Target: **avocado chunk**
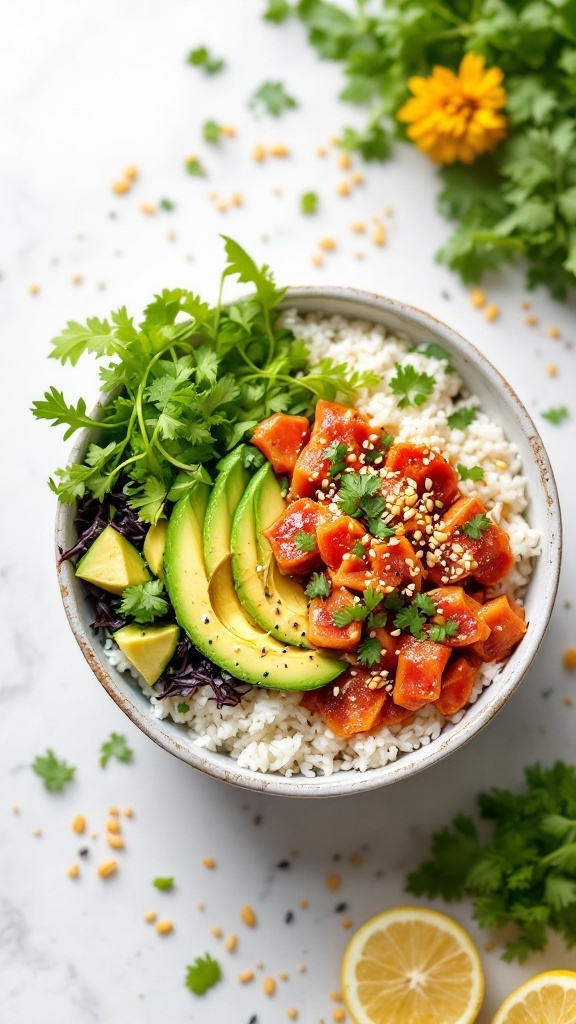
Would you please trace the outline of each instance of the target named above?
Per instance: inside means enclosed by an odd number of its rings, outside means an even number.
[[[180,631],[178,626],[174,624],[159,626],[145,626],[134,624],[129,624],[116,631],[113,635],[115,641],[128,659],[151,687],[162,674],[173,656],[178,643]]]
[[[144,561],[134,546],[121,534],[110,524],[100,534],[77,564],[75,570],[76,576],[93,584],[108,592],[119,595],[128,587],[143,584],[151,578]]]
[[[286,505],[282,497],[280,485],[270,464],[265,464],[250,482],[239,504],[233,520],[231,536],[232,571],[238,596],[247,614],[263,629],[282,642],[301,647],[307,647],[306,628],[308,617],[306,596],[300,583],[280,573],[268,542],[262,533],[285,509]]]
[[[169,522],[165,558],[166,585],[178,621],[199,650],[214,663],[237,678],[254,685],[291,690],[315,689],[335,679],[346,667],[345,663],[324,652],[286,647],[253,625],[244,613],[235,593],[228,558],[222,561],[218,579],[218,601],[214,603],[203,557],[203,534],[210,487],[200,482],[191,494],[181,499],[173,509]]]
[[[168,523],[167,519],[160,519],[157,523],[151,526],[147,532],[143,547],[143,551],[144,557],[150,568],[156,577],[163,579],[163,561]]]
[[[244,465],[244,458],[246,451],[246,445],[240,445],[219,463],[219,472],[211,492],[205,516],[203,535],[204,563],[209,579],[213,576],[221,562],[230,556],[230,539],[232,519],[249,480],[249,474]]]

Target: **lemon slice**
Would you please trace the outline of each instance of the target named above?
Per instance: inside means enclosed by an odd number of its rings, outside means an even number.
[[[484,979],[479,953],[471,939],[457,923],[443,914],[419,907],[400,907],[382,913],[367,921],[353,936],[346,950],[342,966],[342,988],[345,1002],[355,1024],[471,1024],[476,1018],[484,993]]]
[[[507,998],[494,1017],[492,1024],[576,1024],[576,972],[557,970],[539,974],[520,986]]]

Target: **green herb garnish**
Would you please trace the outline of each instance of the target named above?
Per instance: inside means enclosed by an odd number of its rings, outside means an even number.
[[[390,387],[393,393],[398,399],[398,408],[405,408],[413,405],[418,407],[422,405],[433,390],[434,384],[434,378],[423,372],[419,372],[410,364],[403,365],[395,363],[396,374],[390,381]]]
[[[185,986],[193,993],[197,995],[203,995],[207,990],[215,985],[221,978],[221,970],[217,961],[213,959],[208,952],[204,957],[197,957],[192,965],[189,965],[186,970]]]
[[[37,756],[31,766],[33,771],[43,780],[46,789],[52,791],[61,791],[66,783],[72,780],[77,768],[68,766],[64,760],[59,761],[53,751],[48,748],[44,756]]]
[[[170,876],[171,877],[163,877],[159,876],[152,881],[152,885],[156,888],[161,891],[170,891],[174,886],[174,878]]]
[[[305,594],[311,599],[318,597],[329,597],[331,590],[331,581],[324,573],[314,572],[311,577],[309,582],[305,590]]]
[[[292,8],[290,4],[285,0],[266,0],[266,10],[263,16],[265,20],[276,23],[279,23],[283,21],[290,15]]]
[[[553,408],[541,413],[542,418],[547,420],[554,425],[559,425],[569,418],[569,410],[564,406]]]
[[[371,498],[379,488],[381,483],[380,478],[377,474],[361,474],[354,472],[347,472],[342,477],[340,489],[338,495],[338,502],[343,512],[357,519],[365,514],[363,504],[367,498]]]
[[[305,553],[314,551],[316,547],[315,534],[305,530],[300,530],[293,536],[293,542],[300,551]]]
[[[182,714],[186,714],[188,713],[190,709],[190,705],[185,702],[184,702],[177,704],[177,709],[178,713]]]
[[[446,639],[454,637],[458,635],[459,628],[458,621],[449,618],[444,624],[432,624],[429,629],[428,636],[430,640],[440,643],[444,642]]]
[[[476,409],[473,407],[463,407],[447,417],[447,421],[450,428],[453,429],[465,430],[476,418]]]
[[[267,81],[262,84],[253,94],[248,104],[251,109],[263,110],[272,116],[279,117],[284,111],[298,107],[297,101],[287,93],[282,82]]]
[[[449,355],[443,347],[434,342],[429,342],[424,346],[417,349],[417,351],[428,358],[432,358],[445,363],[445,367],[444,368],[446,373],[453,373],[454,369],[451,363]]]
[[[216,143],[220,141],[221,135],[221,127],[215,120],[208,120],[204,122],[202,129],[202,136],[205,142]]]
[[[359,661],[364,665],[371,667],[381,661],[381,648],[380,643],[377,638],[365,637],[360,644],[357,650],[357,656]]]
[[[125,589],[122,594],[122,599],[119,609],[121,615],[132,618],[138,623],[152,623],[154,619],[167,615],[170,606],[161,579],[149,580],[143,584],[132,586]]]
[[[163,210],[167,212],[172,212],[175,208],[174,202],[167,198],[162,198],[159,203],[159,207]]]
[[[324,454],[326,458],[330,460],[330,467],[327,474],[329,478],[335,477],[343,472],[347,465],[346,460],[348,449],[344,443],[333,442],[325,449]]]
[[[406,605],[397,612],[394,619],[394,625],[396,629],[405,630],[409,631],[414,638],[419,639],[423,639],[425,635],[423,629],[426,622],[425,616],[413,602],[411,605]]]
[[[192,156],[186,159],[185,165],[187,173],[192,176],[204,177],[206,173],[203,166],[200,161],[196,156]]]
[[[383,595],[375,591],[371,588],[367,588],[364,593],[363,600],[346,606],[332,613],[332,618],[335,625],[342,628],[354,621],[364,621],[382,601]]]
[[[300,209],[303,214],[308,215],[315,213],[317,211],[319,199],[317,193],[309,191],[310,192],[303,193],[300,198]]]
[[[467,536],[471,539],[476,540],[481,539],[483,533],[491,527],[491,522],[486,515],[482,513],[478,513],[477,515],[462,525],[459,529]]]
[[[484,472],[483,468],[479,466],[475,466],[468,468],[461,464],[457,464],[457,470],[462,480],[466,480],[469,479],[475,481],[483,480],[484,476]]]
[[[104,741],[101,745],[99,763],[101,767],[105,767],[112,756],[120,762],[130,762],[133,757],[133,750],[129,747],[125,736],[112,732],[108,740]]]
[[[358,540],[354,542],[353,549],[353,554],[358,558],[363,558],[365,554],[365,548],[361,541]]]
[[[436,606],[433,600],[426,593],[422,593],[415,596],[412,603],[414,605],[427,616],[432,616],[436,614]]]
[[[216,58],[211,55],[207,47],[201,46],[190,51],[187,59],[187,63],[193,66],[201,68],[207,74],[214,74],[221,70],[225,65],[225,61],[221,58]]]

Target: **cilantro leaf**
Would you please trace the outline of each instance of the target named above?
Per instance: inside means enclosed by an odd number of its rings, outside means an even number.
[[[108,740],[104,741],[101,746],[99,763],[101,767],[106,767],[109,760],[112,757],[121,762],[128,762],[132,760],[133,756],[133,750],[129,747],[125,736],[112,732]]]
[[[309,582],[305,590],[305,594],[311,599],[318,597],[329,597],[331,590],[331,582],[326,574],[319,572],[314,572],[311,577]]]
[[[263,110],[271,116],[278,117],[286,110],[297,108],[297,101],[287,93],[282,82],[266,81],[253,93],[248,105],[252,109]]]
[[[459,628],[458,621],[449,618],[444,624],[432,624],[429,629],[428,634],[430,640],[441,643],[447,639],[458,635]]]
[[[317,211],[319,199],[316,192],[308,191],[310,192],[303,193],[300,198],[300,209],[303,214],[308,215],[313,214]]]
[[[264,20],[276,23],[279,23],[285,20],[290,14],[292,10],[290,3],[285,0],[266,0],[267,7],[263,16]]]
[[[204,122],[202,129],[202,136],[205,142],[216,143],[220,141],[221,135],[221,127],[215,120],[208,120]]]
[[[171,212],[175,209],[175,205],[173,201],[165,197],[159,201],[159,207],[163,210],[167,212]]]
[[[156,618],[165,616],[168,612],[170,606],[164,590],[164,583],[158,579],[154,579],[139,585],[128,587],[122,592],[122,599],[119,609],[120,614],[133,619],[138,623],[152,623]]]
[[[98,424],[88,416],[86,410],[86,404],[83,399],[79,400],[76,406],[70,405],[65,401],[63,393],[52,387],[45,394],[43,400],[38,400],[33,403],[31,411],[36,418],[51,420],[53,426],[67,425],[68,429],[64,435],[64,441],[68,439],[75,431],[84,427],[92,427]]]
[[[316,542],[314,533],[301,529],[293,536],[293,542],[298,549],[303,552],[311,552],[315,550],[316,546]]]
[[[357,656],[359,661],[364,665],[370,667],[381,662],[381,650],[380,643],[377,638],[365,637],[360,644],[357,650]]]
[[[348,472],[343,474],[337,500],[343,512],[355,518],[361,517],[363,512],[361,505],[362,500],[374,495],[380,486],[380,476],[373,474],[361,474],[354,472]]]
[[[357,151],[367,161],[385,159],[390,153],[390,134],[381,124],[369,122],[362,131],[349,127],[345,127],[340,138],[340,146],[347,151]]]
[[[379,518],[378,520],[369,520],[368,524],[370,533],[377,539],[386,539],[396,535],[396,530],[385,525]]]
[[[396,613],[394,620],[394,625],[396,629],[407,630],[417,639],[424,638],[423,628],[425,624],[425,618],[416,605],[413,603],[402,608]]]
[[[197,995],[203,995],[206,991],[217,983],[221,978],[221,970],[217,961],[213,959],[208,952],[204,957],[197,957],[192,965],[187,966],[186,971],[185,985],[191,992]]]
[[[158,876],[152,881],[152,885],[156,888],[161,891],[170,891],[174,886],[174,880],[173,876],[167,877]]]
[[[363,621],[367,615],[367,608],[361,603],[347,605],[337,610],[332,613],[332,619],[335,626],[343,628],[355,621]]]
[[[483,480],[484,476],[484,470],[481,466],[466,467],[462,464],[458,463],[457,466],[457,470],[462,480],[466,480],[469,479],[475,481]]]
[[[367,620],[367,625],[369,630],[386,627],[387,621],[387,611],[379,611],[370,613]]]
[[[448,373],[454,372],[449,355],[443,347],[434,342],[428,342],[424,347],[419,347],[417,351],[424,355],[428,358],[432,358],[445,363],[445,371]]]
[[[332,478],[343,472],[347,465],[346,460],[348,449],[344,443],[332,442],[324,451],[325,457],[330,460],[330,467],[327,474],[328,478]]]
[[[204,177],[206,173],[203,166],[198,158],[194,154],[186,159],[185,164],[186,170],[189,175],[199,177]]]
[[[422,612],[427,616],[432,616],[436,614],[436,606],[433,600],[425,593],[421,593],[416,595],[412,603]]]
[[[48,747],[44,756],[37,756],[31,766],[33,771],[43,780],[45,788],[50,791],[61,791],[66,783],[73,779],[76,769],[75,767],[70,767],[64,760],[59,761],[53,751]]]
[[[465,430],[476,418],[476,409],[473,407],[463,407],[446,417],[450,428],[453,429]]]
[[[476,540],[481,539],[483,533],[491,527],[491,522],[484,513],[479,513],[463,525],[458,529],[471,539]]]
[[[390,380],[390,387],[393,393],[398,399],[398,408],[405,408],[413,405],[419,407],[425,402],[427,397],[432,393],[434,385],[434,378],[423,372],[419,373],[411,364],[402,365],[396,362],[395,366],[396,374]]]
[[[352,552],[355,556],[359,558],[363,558],[365,554],[365,548],[361,541],[358,540],[354,542]]]
[[[554,425],[559,425],[569,418],[569,412],[566,406],[560,406],[562,407],[553,408],[541,413],[542,418],[547,420]]]
[[[177,709],[178,713],[182,714],[186,714],[188,713],[190,709],[190,705],[186,702],[182,702],[177,705]]]
[[[364,592],[363,599],[367,614],[370,613],[383,601],[383,595],[377,591],[370,587],[368,587]]]
[[[387,610],[398,611],[405,606],[405,601],[402,595],[396,590],[387,596],[384,601],[384,605]]]
[[[199,67],[207,74],[211,75],[216,73],[225,67],[225,61],[221,58],[214,58],[206,46],[200,46],[190,51],[187,58],[187,63],[195,67]]]

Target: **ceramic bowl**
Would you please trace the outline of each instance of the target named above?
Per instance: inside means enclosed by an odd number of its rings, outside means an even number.
[[[76,579],[70,563],[60,564],[58,571],[64,606],[72,630],[94,674],[124,713],[152,740],[188,764],[216,778],[247,789],[292,796],[312,797],[348,795],[388,785],[424,770],[460,748],[489,723],[514,692],[533,661],[549,621],[557,589],[561,551],[561,525],[558,497],[551,467],[540,436],[526,410],[504,378],[472,344],[432,316],[400,302],[348,288],[290,288],[284,304],[305,313],[312,311],[371,321],[384,326],[388,331],[405,333],[416,345],[433,339],[447,350],[455,367],[470,390],[480,397],[483,409],[501,424],[509,440],[518,446],[527,483],[529,503],[526,515],[531,525],[541,533],[542,552],[535,565],[525,599],[529,630],[491,685],[485,689],[457,724],[447,724],[436,740],[381,767],[363,772],[354,771],[338,772],[330,777],[306,778],[257,773],[241,768],[229,755],[207,751],[195,746],[191,730],[168,719],[160,720],[152,716],[150,702],[129,674],[122,674],[110,666],[89,624],[91,617],[82,582]],[[75,539],[73,506],[58,506],[55,544],[65,550]],[[72,461],[81,461],[91,439],[90,432],[82,432],[72,453]]]

